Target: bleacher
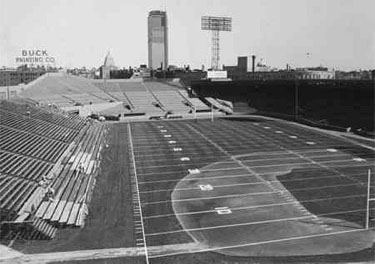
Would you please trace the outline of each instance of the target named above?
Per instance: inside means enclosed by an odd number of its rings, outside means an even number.
[[[114,101],[115,99],[101,89],[94,85],[87,79],[80,77],[73,76],[62,73],[49,73],[44,76],[25,86],[25,90],[20,93],[21,98],[30,98],[41,103],[48,104],[52,104],[62,108],[74,105],[82,105]]]
[[[211,97],[206,97],[205,99],[207,100],[209,104],[211,104],[214,108],[219,110],[227,114],[232,114],[233,112],[233,104],[231,108],[230,105],[231,104],[226,104],[219,100],[215,99]]]
[[[191,112],[191,107],[189,101],[183,98],[178,91],[171,90],[167,90],[161,91],[163,90],[153,91],[154,94],[158,99],[167,111],[171,111],[175,113],[187,114],[190,110]]]
[[[110,80],[104,80],[106,81],[100,80],[91,80],[92,84],[102,90],[110,93],[115,92],[119,92],[140,91],[146,91],[146,89],[141,79],[123,79],[125,80],[119,79],[112,79]]]
[[[132,111],[135,112],[145,113],[150,114],[163,114],[163,110],[162,109],[155,98],[154,97],[149,91],[130,91],[125,93],[130,102],[133,107]]]
[[[60,224],[79,226],[83,225],[88,203],[94,183],[103,133],[103,124],[96,122],[88,124],[86,120],[76,116],[71,116],[59,110],[51,108],[46,109],[23,102],[0,101],[0,165],[0,239],[27,238],[37,238],[48,239],[53,238]],[[49,204],[53,201],[58,206],[53,210]],[[46,194],[53,189],[53,196],[48,199]],[[47,211],[43,212],[45,206]]]
[[[100,142],[103,136],[103,127],[98,124],[94,124],[88,129],[80,143],[76,145],[71,154],[69,159],[64,162],[60,174],[64,176],[53,178],[52,187],[56,193],[54,201],[43,201],[36,212],[36,216],[45,220],[61,225],[69,225],[82,226],[84,222],[84,217],[87,212],[87,204],[90,195],[89,192],[94,179],[93,174],[98,166],[98,157],[101,146],[94,143]]]
[[[130,79],[124,80],[97,80],[91,81],[94,85],[113,98],[119,101],[122,101],[124,106],[129,110],[129,115],[134,114],[141,114],[155,116],[167,113],[172,113],[184,115],[191,114],[195,108],[197,112],[205,112],[210,111],[210,108],[198,98],[190,98],[189,96],[180,83],[176,81],[172,82],[146,81],[139,79],[134,80]],[[111,113],[117,111],[116,107],[110,110]]]

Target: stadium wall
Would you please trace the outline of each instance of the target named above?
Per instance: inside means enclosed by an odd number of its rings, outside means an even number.
[[[262,112],[278,113],[284,115],[295,115],[296,90],[298,90],[298,103],[299,115],[304,118],[327,123],[334,126],[349,127],[353,129],[360,129],[368,131],[374,131],[374,95],[375,85],[373,80],[266,80],[245,80],[218,82],[211,82],[207,80],[201,80],[197,81],[193,81],[191,86],[195,93],[202,97],[213,97],[231,101],[234,103],[236,112],[236,105],[246,104],[248,106]]]

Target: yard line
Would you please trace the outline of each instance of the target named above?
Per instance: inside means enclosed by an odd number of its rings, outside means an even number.
[[[278,203],[259,205],[250,206],[234,207],[230,207],[231,211],[259,208],[278,206],[292,204],[305,203],[323,201],[331,200],[348,199],[353,198],[366,197],[366,195],[350,195],[346,196],[343,196],[323,198],[306,200],[291,201],[289,202]],[[157,218],[170,217],[182,215],[192,215],[197,214],[212,213],[216,213],[216,210],[210,209],[212,210],[191,211],[192,212],[178,213],[159,215],[145,216],[144,219],[150,219]],[[360,209],[364,211],[367,209]]]
[[[318,162],[310,162],[312,161],[298,163],[278,164],[261,165],[255,166],[246,166],[246,164],[243,166],[228,168],[208,169],[200,169],[201,172],[218,171],[227,171],[239,169],[245,169],[244,167],[252,169],[255,168],[261,168],[278,167],[300,165],[314,165],[314,164],[319,166],[318,163],[326,164],[327,163],[340,163],[344,162],[346,163],[350,161],[351,162],[355,162],[351,159],[346,159],[344,160],[334,160]],[[176,166],[190,166],[192,165],[182,163],[181,164]],[[179,172],[182,170],[178,170],[179,171],[168,172],[163,173],[166,174]],[[143,176],[148,175],[150,174],[146,173],[144,174],[139,174]],[[241,160],[241,162],[246,162],[242,160]],[[303,159],[306,160],[306,158]],[[299,158],[302,159],[304,158]]]
[[[338,187],[359,186],[360,185],[356,182],[348,184],[342,184],[328,185],[316,187],[298,188],[285,190],[281,190],[269,192],[248,193],[244,194],[234,194],[218,196],[214,196],[198,197],[193,198],[179,199],[173,200],[173,202],[181,202],[198,200],[202,200],[219,199],[231,197],[238,197],[247,196],[258,195],[267,194],[278,193],[294,191],[318,190],[336,187]],[[156,204],[170,202],[172,202],[172,200],[161,200],[163,201],[148,202],[144,202],[143,205]],[[362,184],[361,187],[363,187]]]
[[[138,200],[138,207],[142,209],[141,204],[139,191],[137,175],[137,172],[135,160],[133,146],[132,138],[131,125],[132,124],[128,123],[128,132],[130,143],[130,147],[132,160],[134,168],[134,172],[135,184]],[[148,254],[147,247],[145,231],[143,221],[143,214],[141,209],[139,212],[141,222],[141,226],[142,234],[144,242],[144,247],[146,262],[146,264],[149,264]]]
[[[234,175],[214,176],[205,177],[187,178],[168,180],[161,180],[151,181],[139,182],[139,184],[150,184],[168,182],[169,182],[190,181],[206,179],[208,180],[212,179],[229,178],[238,178],[242,177],[255,176],[252,174],[238,174]],[[295,178],[287,180],[283,180],[283,182],[298,181],[304,180],[327,178],[342,177],[341,175],[337,174],[332,174],[334,175],[330,175],[318,177],[315,176],[303,178]],[[279,171],[281,172],[277,172],[263,173],[262,176],[265,176],[277,174],[284,173],[284,171]],[[362,173],[360,174],[345,174],[345,175],[353,177],[354,176],[366,176],[368,175]],[[275,180],[269,181],[271,182],[279,182],[281,181]],[[301,172],[305,170],[299,170],[301,171]],[[306,171],[312,171],[310,170],[306,170]],[[374,173],[371,174],[375,174],[375,171]]]
[[[200,197],[183,199],[173,200],[175,202],[182,202],[196,200],[203,200],[220,199],[232,197],[254,196],[259,195],[270,194],[277,193],[279,192],[273,191],[271,192],[264,192],[252,193],[238,194],[224,195],[218,196],[204,197]],[[147,205],[164,203],[173,202],[170,200],[161,200],[163,201],[147,202],[143,202],[143,205]]]
[[[252,169],[253,168],[260,168],[277,167],[290,166],[297,165],[295,166],[306,165],[314,165],[325,168],[327,170],[333,170],[329,168],[335,167],[333,168],[360,167],[364,167],[375,166],[366,162],[356,162],[351,159],[348,160],[336,160],[320,162],[308,162],[298,163],[280,164],[268,165],[252,166],[236,167],[232,168],[212,169],[201,170],[202,172],[215,171],[222,171],[235,170],[248,168]],[[179,173],[181,173],[185,171],[180,169],[181,170],[175,170],[166,172],[158,173],[139,173],[140,176],[161,175]],[[345,165],[340,165],[336,164],[329,166],[322,166],[323,164],[327,164],[330,163],[345,163]],[[179,166],[187,166],[189,165],[183,163]],[[348,165],[348,162],[352,162],[352,165]],[[186,175],[188,175],[188,173],[186,170]],[[359,165],[354,165],[354,164],[358,164]],[[308,158],[304,158],[305,160]],[[308,168],[311,169],[313,168]]]
[[[364,211],[364,209],[360,209],[356,210],[341,211],[326,213],[317,215],[312,215],[295,217],[280,218],[276,219],[267,220],[241,223],[222,225],[203,227],[193,228],[183,229],[168,231],[146,234],[146,237],[162,235],[186,232],[202,231],[209,230],[226,228],[242,226],[259,225],[272,223],[279,222],[290,221],[308,219],[316,219],[316,217],[315,216],[319,217],[324,216],[335,215],[340,214],[353,213],[357,212]],[[363,230],[365,229],[361,229],[359,230]]]
[[[153,193],[157,192],[170,191],[176,191],[193,190],[200,190],[200,189],[197,185],[196,187],[184,188],[165,189],[154,190],[148,191],[140,191],[141,194]],[[216,185],[212,185],[213,188],[217,188],[232,187],[236,186],[253,185],[260,184],[264,185],[266,183],[262,182],[254,182],[250,183],[242,183],[232,184]]]
[[[188,163],[184,162],[181,162],[180,158],[177,160],[178,164],[169,164],[154,166],[141,166],[141,169],[159,168],[165,168],[166,166],[171,167],[186,167],[186,166],[190,167],[192,166],[192,162]],[[208,163],[206,162],[201,162],[195,161],[197,162],[193,162],[194,166],[197,165],[201,164],[203,165]]]
[[[146,154],[135,154],[136,157],[143,157],[141,158],[148,157],[159,157],[162,155],[163,157],[167,157],[170,156],[175,157],[175,153],[174,152],[166,153],[161,154],[160,152],[152,152],[146,151],[142,153],[148,153]],[[211,151],[214,149],[210,149],[210,151],[206,151],[208,150],[206,149],[193,148],[194,151],[188,151],[183,147],[184,152],[187,156],[189,154],[192,156],[196,155],[200,152],[204,152],[206,154],[213,154],[217,155],[218,153],[218,151]],[[182,147],[177,144],[172,146],[176,147]],[[218,155],[218,159],[220,156],[221,155]],[[224,155],[223,157],[225,157]]]
[[[198,186],[194,186],[196,187],[180,188],[158,189],[151,190],[147,191],[141,191],[139,192],[143,194],[160,192],[171,191],[175,191],[196,190],[200,190]],[[332,175],[334,176],[313,177],[296,179],[284,180],[283,179],[282,183],[289,182],[305,180],[304,181],[319,179],[340,178],[344,178],[343,176],[337,175]],[[261,184],[266,184],[263,182],[258,182],[236,183],[232,184],[212,185],[213,188],[222,188],[238,186],[254,185]],[[280,183],[280,181],[278,180],[269,180],[266,182],[273,183]],[[192,179],[188,179],[191,181],[199,179],[199,178],[190,178]],[[353,181],[353,185],[358,185],[358,182]],[[201,179],[206,179],[208,180],[212,177],[208,177],[204,178],[200,178]],[[255,178],[255,175],[246,175],[249,176],[254,176]],[[330,186],[324,185],[325,187],[329,187]],[[263,173],[261,176],[264,177]],[[316,188],[314,187],[309,187],[312,188]],[[293,190],[295,189],[291,189],[289,190]]]
[[[254,176],[251,174],[238,174],[234,175],[216,176],[203,177],[189,178],[176,179],[170,180],[165,180],[147,181],[139,182],[139,184],[149,184],[156,183],[171,182],[188,181],[192,181],[198,179],[210,179],[227,178],[232,178],[250,176]]]

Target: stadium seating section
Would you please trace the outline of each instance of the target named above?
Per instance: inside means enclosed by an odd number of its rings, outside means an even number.
[[[211,111],[211,105],[222,112],[231,113],[230,109],[223,107],[213,99],[213,101],[196,98],[192,98],[187,92],[178,79],[166,81],[144,80],[139,78],[133,79],[128,79],[92,80],[60,73],[51,73],[43,76],[26,86],[20,96],[26,98],[31,99],[43,105],[51,105],[69,111],[79,111],[80,115],[85,116],[92,114],[107,116],[125,117],[134,115],[139,116],[143,115],[147,117],[156,116],[162,116],[168,114],[174,114],[182,116],[190,116],[195,110],[198,112],[206,112]]]
[[[87,212],[87,206],[95,180],[104,128],[102,123],[87,120],[77,116],[72,116],[62,111],[51,107],[43,108],[24,101],[18,102],[0,101],[0,163],[0,204],[1,238],[39,238],[48,239],[54,236],[58,226],[65,225],[82,226]]]

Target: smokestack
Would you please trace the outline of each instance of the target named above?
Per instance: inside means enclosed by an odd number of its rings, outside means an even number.
[[[254,80],[255,78],[255,60],[256,56],[254,55],[252,55],[252,73]]]

